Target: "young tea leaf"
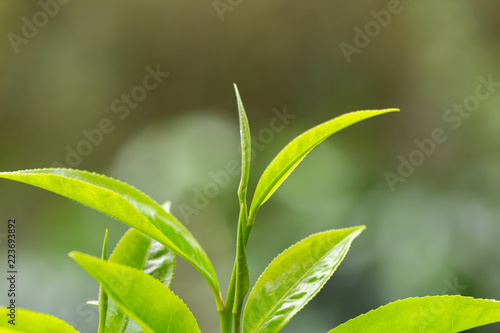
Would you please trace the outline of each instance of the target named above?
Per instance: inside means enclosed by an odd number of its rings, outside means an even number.
[[[294,169],[311,150],[328,137],[346,127],[365,119],[389,112],[400,111],[397,109],[385,109],[381,110],[374,110],[360,111],[348,113],[321,124],[305,132],[290,142],[274,159],[264,171],[257,185],[250,208],[249,225],[253,224],[256,214],[261,205],[269,198]]]
[[[312,235],[289,248],[272,261],[260,277],[250,293],[243,316],[243,327],[245,333],[272,333],[277,332],[299,311],[315,296],[332,275],[345,256],[353,240],[363,231],[365,226],[329,231]]]
[[[208,282],[215,296],[219,309],[221,305],[219,287],[214,269],[207,255],[193,236],[173,215],[167,212],[158,204],[150,198],[130,185],[102,175],[73,169],[38,169],[13,172],[0,173],[0,178],[9,179],[25,183],[45,189],[69,198],[95,209],[139,230],[169,248],[198,269]]]
[[[186,305],[167,287],[149,275],[134,268],[103,260],[78,252],[71,252],[70,256],[95,279],[102,285],[105,291],[118,305],[125,313],[143,328],[145,332],[186,333],[200,332],[196,320]]]
[[[157,279],[169,288],[173,280],[176,265],[176,261],[175,254],[167,248],[160,243],[153,239],[151,239],[145,263],[143,269],[145,273],[150,275]]]
[[[162,245],[136,229],[129,229],[119,242],[113,252],[110,258],[110,262],[121,264],[141,270],[157,279],[169,288],[172,281],[175,270],[175,255],[169,250]],[[113,332],[122,332],[125,328],[125,332],[134,332],[131,329],[134,323],[125,314],[111,298],[108,307],[108,315],[106,321],[106,331]]]
[[[237,231],[237,249],[235,265],[235,276],[234,304],[232,310],[234,317],[235,331],[239,331],[243,303],[250,287],[250,282],[246,251],[246,241],[249,231],[247,228],[247,201],[246,197],[249,177],[251,157],[251,136],[247,117],[237,86],[234,85],[237,100],[240,126],[241,143],[242,163],[241,179],[238,191],[240,206],[239,223]]]
[[[349,333],[353,332],[366,333],[451,333],[460,332],[483,325],[500,322],[500,301],[476,299],[470,297],[458,296],[428,296],[419,298],[410,298],[393,302],[352,319],[330,331],[327,333]]]
[[[117,245],[109,259],[110,261],[142,270],[146,273],[153,276],[168,287],[170,286],[174,276],[176,264],[175,254],[160,243],[152,239],[136,229],[129,229],[124,235]]]
[[[0,308],[0,332],[31,333],[35,332],[40,333],[52,333],[56,332],[61,333],[79,333],[76,329],[67,323],[60,319],[47,314],[39,313],[24,309],[16,308],[13,325],[7,321],[14,319],[11,316],[11,309],[7,308]]]
[[[246,195],[249,177],[251,156],[251,138],[249,126],[248,121],[244,107],[236,84],[234,84],[235,91],[237,100],[240,128],[241,145],[242,163],[242,170],[240,183],[238,191],[238,195],[240,200],[240,203],[245,202],[246,205]]]

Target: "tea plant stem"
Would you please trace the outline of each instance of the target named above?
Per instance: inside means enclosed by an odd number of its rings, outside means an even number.
[[[237,244],[236,255],[232,274],[225,305],[227,316],[224,324],[225,326],[233,324],[234,333],[239,333],[241,330],[241,318],[244,300],[249,288],[249,282],[247,260],[246,256],[245,235],[244,231],[247,211],[246,210],[246,203],[241,200],[241,205],[237,234]],[[223,325],[221,322],[221,328]]]
[[[214,294],[217,306],[217,309],[219,316],[221,328],[221,333],[231,333],[230,329],[231,325],[231,323],[229,323],[229,329],[228,331],[226,319],[227,315],[227,309],[224,305],[223,297],[222,296],[220,292],[220,290],[217,294],[214,290]]]
[[[218,311],[219,315],[220,325],[221,329],[221,333],[231,333],[231,312],[229,312],[227,308],[224,310],[220,310]]]
[[[240,314],[239,318],[233,318],[233,323],[234,333],[240,333],[241,331],[241,322],[240,318],[241,316]]]
[[[98,333],[104,333],[105,329],[106,319],[108,307],[108,296],[103,289],[102,284],[100,284],[99,305],[99,320]],[[107,246],[108,244],[108,229],[106,229],[105,234],[102,251],[102,260],[108,260]]]
[[[233,320],[233,310],[235,299],[235,293],[237,280],[238,268],[237,261],[238,263],[238,243],[237,245],[236,255],[229,286],[224,307],[224,311],[219,311],[220,322],[221,328],[221,333],[231,333],[231,328]],[[240,232],[240,222],[238,225],[238,235]]]
[[[257,212],[257,210],[251,210],[246,223],[246,228],[248,231],[246,236],[245,243],[246,244],[248,240],[248,235],[254,223]]]
[[[224,306],[224,302],[221,294],[219,290],[218,294],[215,294],[215,291],[214,293],[216,301],[217,307],[217,309],[219,313],[224,312],[226,310]]]
[[[230,282],[226,299],[225,308],[226,312],[225,313],[226,315],[224,319],[224,323],[221,322],[221,329],[222,327],[223,326],[227,326],[230,328],[232,325],[232,311],[234,303],[235,290],[236,278],[237,269],[236,264],[236,258],[234,264]],[[220,332],[224,333],[225,331],[220,330],[222,331]],[[231,332],[230,329],[229,332]]]

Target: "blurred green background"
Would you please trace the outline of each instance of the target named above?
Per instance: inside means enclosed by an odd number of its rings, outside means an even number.
[[[314,232],[363,224],[368,228],[356,241],[341,266],[319,295],[284,328],[283,332],[324,332],[355,316],[392,301],[412,296],[459,294],[500,300],[500,209],[497,201],[500,196],[500,39],[499,2],[480,0],[472,2],[442,1],[250,1],[56,1],[43,0],[39,2],[9,1],[0,2],[0,171],[63,165],[99,172],[127,181],[161,202],[172,200],[172,212],[187,225],[211,257],[225,291],[234,255],[238,176],[231,176],[227,185],[222,173],[239,158],[237,113],[232,83],[237,82],[245,104],[256,145],[251,175],[251,188],[272,158],[288,141],[310,127],[348,111],[398,106],[402,112],[380,116],[338,133],[314,150],[260,211],[248,247],[252,284],[278,252]],[[112,248],[126,229],[124,225],[62,197],[28,186],[4,180],[0,182],[0,214],[3,233],[10,217],[18,221],[18,306],[55,315],[73,324],[80,332],[96,332],[98,311],[84,302],[97,298],[97,284],[66,255],[72,249],[99,255],[105,228],[109,228]],[[218,332],[218,318],[210,290],[196,271],[181,261],[173,288],[193,311],[203,332]],[[142,89],[149,69],[166,72],[153,90]],[[445,134],[444,142],[429,143],[436,128]],[[274,127],[276,114],[286,113],[290,118]],[[474,332],[498,332],[500,327],[492,325]],[[104,121],[108,133],[94,134]],[[427,156],[415,141],[427,143]],[[418,165],[405,170],[402,160]],[[85,134],[94,133],[92,144]],[[133,100],[126,104],[127,93]]]

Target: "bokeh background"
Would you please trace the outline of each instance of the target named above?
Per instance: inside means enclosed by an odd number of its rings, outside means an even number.
[[[402,111],[374,118],[337,133],[313,151],[260,211],[248,247],[252,284],[275,255],[313,232],[364,224],[368,228],[354,243],[344,262],[319,295],[284,328],[283,332],[324,332],[355,316],[392,301],[413,296],[455,294],[500,299],[500,207],[500,110],[500,2],[491,1],[331,1],[183,1],[179,0],[111,1],[4,1],[0,3],[0,170],[5,171],[62,165],[99,172],[124,180],[148,193],[158,202],[172,201],[172,211],[194,233],[213,260],[224,291],[227,287],[233,258],[237,213],[237,176],[231,176],[229,183],[214,187],[216,178],[238,159],[239,136],[233,82],[238,84],[257,146],[252,164],[251,189],[270,160],[290,139],[312,126],[352,110],[397,107]],[[127,228],[120,223],[62,197],[25,185],[4,180],[0,182],[1,232],[5,233],[8,217],[18,221],[18,306],[59,316],[83,332],[96,332],[98,311],[84,302],[97,298],[97,284],[66,255],[71,249],[99,255],[105,229],[109,227],[111,248]],[[215,305],[208,287],[194,269],[180,261],[173,288],[194,312],[204,333],[219,331]],[[149,68],[170,74],[130,108],[120,100],[123,94],[138,93]],[[97,128],[108,118],[112,128],[88,148],[85,134]],[[289,114],[279,130],[270,131],[276,114]],[[396,11],[380,25],[374,17],[388,7]],[[429,144],[435,130],[443,132],[446,139]],[[473,332],[499,332],[500,326],[492,325]],[[416,141],[428,143],[429,154],[422,153]],[[400,162],[411,159],[419,165],[405,169]],[[454,112],[465,102],[472,111]],[[207,186],[216,189],[209,199],[204,194]],[[358,35],[370,28],[367,39]],[[478,88],[482,99],[474,99]],[[492,83],[485,87],[481,78]],[[401,171],[403,178],[392,178]]]

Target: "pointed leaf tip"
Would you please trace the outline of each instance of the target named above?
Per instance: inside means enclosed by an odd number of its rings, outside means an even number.
[[[349,126],[366,119],[389,112],[400,111],[397,109],[382,109],[380,110],[366,110],[347,113],[320,124],[304,132],[286,145],[267,167],[263,173],[257,184],[250,207],[249,214],[249,224],[252,225],[258,210],[278,188],[295,168],[305,157],[309,152],[326,139],[333,134]]]
[[[183,301],[179,298],[167,287],[151,276],[135,268],[107,261],[78,252],[71,252],[72,258],[95,279],[100,283],[105,291],[118,305],[126,314],[143,328],[145,332],[187,333],[200,332],[195,318]]]

